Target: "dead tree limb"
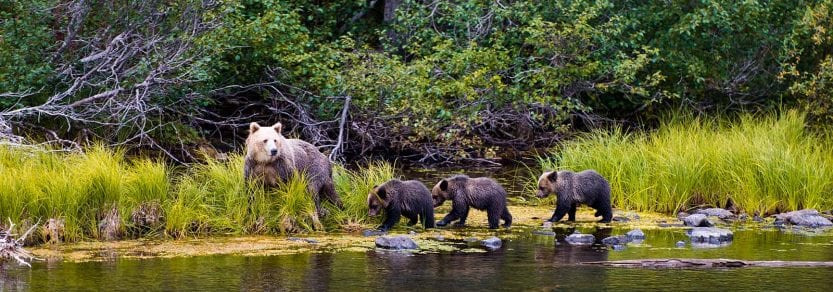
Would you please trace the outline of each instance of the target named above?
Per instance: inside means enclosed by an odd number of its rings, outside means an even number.
[[[334,161],[343,155],[343,151],[345,140],[345,127],[348,116],[348,114],[351,98],[349,95],[344,97],[345,100],[341,115],[339,126],[339,132],[335,147],[332,150],[329,156],[330,161]]]
[[[733,268],[756,267],[833,267],[833,261],[750,261],[730,259],[643,259],[640,260],[602,261],[594,262],[583,262],[582,265],[594,265],[614,267],[637,268],[650,268],[654,269],[679,268]]]

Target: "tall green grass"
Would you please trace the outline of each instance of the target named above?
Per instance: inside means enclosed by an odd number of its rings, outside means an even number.
[[[63,222],[62,241],[108,238],[103,222],[117,222],[115,230],[118,237],[168,236],[180,237],[215,234],[282,234],[296,232],[331,230],[368,223],[366,201],[366,196],[371,187],[393,177],[393,168],[390,164],[378,163],[352,171],[336,165],[334,176],[337,191],[344,202],[344,210],[326,204],[329,216],[319,219],[305,174],[299,174],[272,190],[266,190],[258,184],[247,184],[242,177],[243,156],[233,155],[226,161],[211,160],[183,168],[174,168],[160,161],[145,159],[126,159],[122,151],[95,146],[80,152],[66,153],[37,148],[16,148],[5,146],[0,148],[0,218],[31,224],[55,219]],[[144,218],[158,218],[154,226],[142,226],[149,224]],[[35,240],[43,240],[48,230],[42,230],[40,238]],[[18,224],[19,228],[25,228],[27,224]]]
[[[543,169],[568,169],[572,170],[595,169],[611,182],[613,204],[619,208],[670,213],[699,205],[726,207],[730,204],[744,212],[760,215],[805,208],[828,209],[833,208],[833,142],[828,137],[807,132],[804,125],[805,115],[794,111],[788,111],[777,116],[761,117],[743,116],[734,121],[679,115],[665,120],[655,133],[627,133],[619,129],[592,132],[586,136],[565,144],[553,156],[540,161]]]

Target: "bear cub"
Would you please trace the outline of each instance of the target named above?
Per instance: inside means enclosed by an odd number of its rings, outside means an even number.
[[[611,195],[611,191],[609,183],[606,179],[594,170],[585,170],[577,173],[570,171],[545,172],[539,177],[538,184],[539,189],[536,194],[538,198],[543,198],[552,193],[557,194],[556,208],[550,222],[556,222],[563,218],[566,213],[568,216],[568,221],[575,221],[575,217],[576,209],[578,204],[585,204],[597,210],[594,216],[603,216],[599,222],[609,223],[612,218]]]
[[[367,199],[369,210],[368,212],[369,216],[378,216],[384,208],[386,214],[386,218],[382,225],[377,228],[381,231],[386,231],[390,229],[399,221],[401,216],[403,216],[409,219],[408,226],[414,226],[418,221],[423,224],[425,228],[434,228],[434,216],[431,193],[421,182],[414,180],[403,181],[394,179],[377,186],[375,185],[368,195]]]
[[[432,195],[435,208],[440,206],[447,200],[452,200],[452,211],[441,220],[436,223],[437,226],[444,226],[451,222],[459,219],[455,226],[464,226],[467,218],[470,207],[480,210],[486,210],[490,229],[495,229],[499,227],[499,220],[504,219],[504,227],[510,227],[512,222],[512,217],[508,210],[506,198],[506,192],[503,187],[494,180],[490,178],[471,178],[465,175],[458,175],[442,180],[433,187]]]

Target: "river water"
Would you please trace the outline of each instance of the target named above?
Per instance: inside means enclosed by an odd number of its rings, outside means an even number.
[[[597,291],[829,291],[833,288],[833,268],[737,268],[715,269],[644,269],[591,266],[580,263],[596,261],[661,258],[726,258],[744,260],[778,260],[833,261],[833,231],[812,232],[771,228],[751,229],[734,226],[734,239],[730,244],[717,247],[692,247],[683,229],[660,229],[644,230],[648,238],[640,244],[630,244],[622,250],[613,250],[598,244],[587,246],[572,246],[564,242],[564,237],[575,231],[571,228],[555,228],[556,236],[535,235],[530,228],[513,227],[513,232],[521,235],[504,242],[501,249],[474,253],[457,251],[423,254],[378,250],[305,253],[279,256],[242,256],[230,255],[189,257],[165,259],[114,259],[98,262],[34,262],[31,269],[12,264],[0,273],[1,290],[62,291],[434,291],[550,291],[554,290]],[[512,195],[518,195],[529,176],[510,172],[488,173],[497,176]],[[434,184],[439,178],[458,171],[448,170],[442,172],[409,172],[408,176],[421,178],[429,186]],[[598,240],[607,236],[624,234],[627,229],[584,227],[578,231],[594,234]],[[685,247],[675,247],[677,241],[686,241]]]

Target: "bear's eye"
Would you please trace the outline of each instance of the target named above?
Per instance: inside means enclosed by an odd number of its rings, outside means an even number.
[[[274,139],[274,142],[277,142],[277,139]]]
[[[268,141],[268,139],[264,139],[263,142],[263,143],[267,143]]]

